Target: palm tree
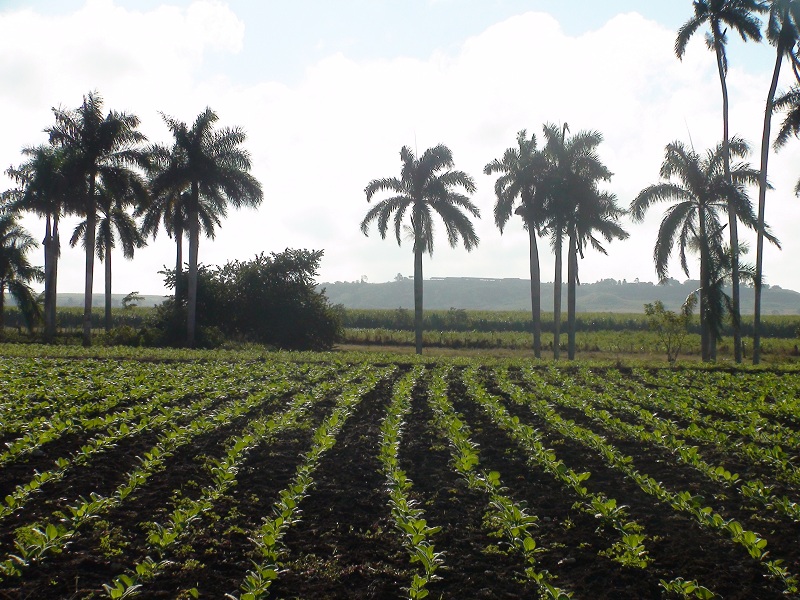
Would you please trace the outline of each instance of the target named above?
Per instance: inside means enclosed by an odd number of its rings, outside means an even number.
[[[517,148],[511,147],[506,150],[501,161],[496,159],[486,165],[484,169],[485,174],[501,173],[495,183],[496,204],[494,210],[495,222],[501,233],[513,213],[520,215],[529,236],[529,248],[531,291],[531,305],[533,328],[533,348],[536,358],[541,358],[541,280],[537,236],[542,234],[545,223],[545,200],[541,185],[547,170],[548,165],[543,153],[537,150],[536,136],[532,134],[528,139],[526,130],[521,130],[517,136]],[[520,202],[515,208],[517,197]]]
[[[167,155],[172,152],[175,158],[151,181],[151,192],[156,197],[182,190],[189,190],[190,196],[186,211],[189,240],[189,260],[187,306],[187,344],[191,347],[195,342],[198,266],[198,251],[201,216],[201,206],[204,202],[210,214],[224,215],[228,201],[237,208],[244,206],[258,206],[263,198],[261,185],[249,172],[251,165],[249,153],[239,146],[247,139],[244,131],[239,127],[214,129],[218,117],[209,107],[196,118],[191,127],[178,120],[162,115],[174,138],[173,151],[159,146],[155,150],[156,154]]]
[[[149,198],[148,203],[137,206],[134,216],[142,218],[141,231],[143,236],[155,239],[162,223],[168,236],[176,241],[175,294],[176,301],[185,302],[185,294],[182,288],[183,256],[183,238],[188,229],[188,209],[191,199],[190,186],[178,186],[174,188],[163,188],[157,196]],[[148,170],[151,184],[151,188],[156,178],[176,164],[180,156],[180,149],[175,145],[171,150],[160,146],[155,146],[148,150],[151,164]],[[200,196],[199,216],[201,229],[208,238],[215,239],[215,228],[221,226],[221,219],[227,215],[226,205],[216,206],[206,201],[206,197]]]
[[[146,243],[133,217],[127,210],[131,204],[142,203],[146,194],[145,186],[136,176],[127,190],[112,191],[101,185],[97,186],[97,198],[96,205],[99,213],[95,219],[97,229],[95,233],[97,258],[105,264],[105,315],[104,324],[106,332],[110,331],[112,325],[111,302],[112,279],[111,252],[116,247],[118,238],[125,258],[132,259],[136,248],[142,248]],[[88,238],[88,218],[77,225],[70,240],[70,244],[73,248],[79,241],[86,245]]]
[[[569,225],[568,276],[568,359],[574,361],[576,344],[575,336],[576,332],[576,287],[578,283],[578,256],[584,257],[584,249],[589,246],[602,253],[607,254],[598,236],[609,242],[615,239],[627,239],[630,235],[620,226],[619,221],[626,211],[618,207],[616,196],[610,193],[598,191],[593,181],[586,194],[579,196],[573,216],[573,220]]]
[[[96,189],[99,182],[109,188],[121,189],[133,175],[130,165],[144,166],[146,162],[144,154],[135,147],[146,139],[137,129],[140,120],[134,115],[110,111],[104,118],[102,112],[102,98],[94,91],[83,97],[82,105],[75,110],[53,109],[57,124],[46,130],[50,135],[51,143],[67,149],[75,159],[77,171],[82,177],[73,195],[80,200],[79,214],[85,216],[87,234],[85,242],[86,271],[83,325],[83,345],[91,345],[91,319],[97,210],[96,204],[97,198]]]
[[[611,173],[600,160],[595,150],[602,140],[602,135],[595,131],[580,131],[569,138],[565,136],[570,127],[565,123],[560,127],[553,124],[544,125],[544,134],[547,141],[544,151],[545,156],[550,166],[542,184],[542,193],[546,198],[547,228],[550,233],[551,243],[555,256],[554,295],[554,359],[560,358],[560,337],[562,274],[562,252],[564,236],[570,238],[570,233],[575,233],[573,226],[575,222],[578,204],[596,192],[596,181],[610,179]],[[578,243],[573,239],[570,245]]]
[[[11,201],[9,208],[13,211],[29,211],[45,218],[44,255],[44,320],[45,324],[44,337],[45,341],[50,342],[54,339],[56,326],[57,268],[60,251],[59,228],[59,221],[68,204],[67,190],[68,158],[64,151],[49,145],[42,145],[23,149],[23,154],[29,159],[18,168],[10,168],[5,172],[20,186],[6,194]]]
[[[474,193],[475,185],[471,177],[462,171],[452,169],[454,163],[450,149],[441,144],[427,150],[417,159],[411,149],[405,146],[400,151],[402,166],[400,179],[393,177],[372,180],[365,188],[367,202],[371,201],[376,193],[386,191],[395,194],[380,201],[368,211],[361,223],[361,230],[366,236],[371,222],[376,221],[381,238],[385,239],[392,214],[397,243],[401,244],[401,229],[406,212],[410,212],[411,226],[410,230],[413,236],[414,268],[415,335],[416,354],[422,354],[423,287],[422,256],[426,251],[432,256],[434,226],[433,213],[438,214],[444,223],[450,246],[455,247],[461,239],[466,250],[470,251],[478,245],[479,241],[472,222],[465,212],[475,217],[480,217],[480,211],[465,194],[453,190],[461,187],[468,194]]]
[[[715,249],[721,246],[719,238],[724,227],[719,220],[719,213],[726,210],[730,200],[734,203],[736,213],[746,226],[755,229],[757,221],[745,187],[757,181],[759,173],[745,163],[732,164],[729,181],[724,175],[724,150],[721,144],[701,158],[695,151],[687,149],[680,141],[667,145],[660,173],[663,182],[649,186],[640,192],[631,204],[630,211],[634,221],[641,221],[652,204],[656,202],[675,201],[663,217],[654,249],[654,262],[660,280],[665,281],[668,275],[668,263],[677,240],[682,270],[689,276],[687,250],[696,250],[700,256],[700,307],[702,359],[709,360],[715,352],[714,311],[711,303]],[[729,142],[730,156],[743,159],[749,151],[747,144],[735,136]],[[770,235],[771,240],[778,242]]]
[[[28,232],[16,222],[16,216],[7,205],[0,209],[0,337],[4,336],[4,317],[5,295],[7,290],[15,300],[27,322],[28,328],[32,329],[34,322],[40,315],[40,308],[36,301],[35,294],[28,284],[32,281],[42,281],[45,277],[40,269],[31,265],[27,258],[28,251],[36,247],[37,243]]]
[[[763,277],[763,246],[765,234],[765,213],[766,195],[769,184],[767,178],[772,113],[774,109],[774,101],[781,69],[784,58],[788,58],[793,65],[797,66],[797,58],[793,51],[796,44],[800,38],[800,0],[771,0],[767,25],[767,38],[776,49],[776,60],[765,107],[761,146],[757,232],[754,317],[753,364],[760,363],[760,340],[761,296]]]
[[[697,0],[693,3],[695,15],[679,29],[675,44],[675,52],[679,59],[683,58],[689,38],[704,24],[708,24],[711,32],[706,35],[707,46],[715,52],[722,94],[724,172],[726,179],[730,182],[729,121],[729,103],[726,77],[728,68],[726,49],[727,37],[727,29],[731,28],[739,34],[744,42],[750,39],[759,42],[761,38],[761,21],[753,15],[767,11],[766,3],[754,0]],[[733,252],[731,269],[732,279],[732,304],[734,313],[739,316],[739,283],[738,252]],[[731,248],[738,249],[738,223],[733,204],[728,205],[728,223]],[[734,337],[735,359],[738,364],[742,361],[742,354],[740,320],[737,316],[734,320]]]

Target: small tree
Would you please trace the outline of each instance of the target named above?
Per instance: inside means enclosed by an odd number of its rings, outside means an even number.
[[[232,261],[220,267],[211,268],[199,264],[197,302],[199,345],[208,346],[223,342],[224,338],[254,342],[289,350],[330,350],[341,335],[340,311],[329,304],[323,290],[316,290],[316,278],[323,251],[285,249],[282,253],[260,254],[250,261]],[[157,307],[154,322],[155,328],[160,331],[163,342],[173,344],[184,338],[185,307],[172,297]],[[176,271],[164,270],[166,287],[175,289]]]
[[[144,300],[144,297],[140,295],[138,291],[133,291],[126,295],[122,300],[122,305],[123,309],[132,309],[138,306],[138,304]]]
[[[666,350],[668,362],[672,363],[676,361],[684,343],[691,322],[693,310],[697,302],[697,296],[693,293],[686,300],[681,308],[680,313],[665,309],[664,304],[660,300],[653,303],[644,304],[644,308],[648,321],[649,328],[657,334],[660,345]]]

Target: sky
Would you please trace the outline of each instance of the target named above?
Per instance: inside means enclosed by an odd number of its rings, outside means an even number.
[[[424,257],[424,277],[528,278],[528,236],[515,216],[501,235],[494,223],[494,178],[483,174],[483,167],[516,143],[516,133],[524,128],[542,141],[542,124],[568,122],[570,131],[597,130],[604,136],[598,153],[614,175],[604,186],[626,208],[642,188],[657,182],[666,144],[678,140],[704,153],[722,138],[721,99],[715,61],[700,32],[690,43],[682,62],[673,55],[676,30],[693,14],[691,0],[321,0],[0,0],[0,168],[21,164],[21,148],[46,142],[53,107],[76,108],[90,90],[101,94],[106,109],[134,113],[150,142],[170,143],[161,113],[189,123],[208,106],[219,115],[219,125],[243,127],[255,177],[261,182],[265,198],[259,209],[231,209],[214,240],[200,239],[199,261],[212,266],[294,247],[325,251],[317,281],[387,281],[414,273],[411,241],[382,240],[374,226],[365,237],[358,226],[369,208],[363,188],[374,178],[400,176],[400,149],[407,145],[419,153],[442,142],[452,150],[456,168],[471,174],[478,188],[472,199],[482,212],[475,226],[481,241],[477,250],[450,249],[442,225],[436,229],[434,255]],[[791,140],[782,151],[770,155],[770,180],[775,189],[768,195],[766,219],[784,247],[765,251],[766,283],[799,290],[800,200],[792,193],[800,172],[800,140]],[[775,53],[769,44],[744,43],[731,36],[728,47],[731,131],[752,143],[751,162],[757,166],[764,105]],[[665,205],[655,205],[641,224],[623,220],[631,238],[606,245],[608,256],[589,250],[578,269],[584,283],[604,279],[657,281],[651,253]],[[113,253],[113,293],[167,294],[159,270],[174,266],[175,243],[163,231],[130,261]],[[84,249],[65,244],[77,220],[68,218],[62,226],[64,245],[59,266],[59,292],[81,292],[84,285]],[[553,258],[546,240],[540,246],[543,281],[553,280]],[[44,236],[44,222],[28,215],[22,222],[39,241]],[[94,292],[103,291],[103,269],[95,264]],[[676,252],[669,275],[684,280]],[[745,259],[755,262],[755,236],[741,234],[753,249]],[[781,90],[791,87],[792,72],[784,68]],[[44,264],[41,247],[33,256],[34,264]],[[0,190],[13,186],[0,174]],[[697,278],[697,260],[692,261],[690,275]]]

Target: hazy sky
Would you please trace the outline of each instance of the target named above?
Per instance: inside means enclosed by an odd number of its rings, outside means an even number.
[[[200,261],[211,265],[293,247],[325,250],[319,281],[355,280],[384,281],[413,273],[412,243],[361,235],[359,224],[368,208],[363,189],[372,178],[400,175],[399,149],[406,144],[420,152],[441,142],[451,147],[457,167],[473,175],[479,188],[473,198],[484,216],[477,224],[481,245],[473,253],[450,249],[440,226],[433,256],[424,258],[424,276],[528,277],[527,236],[516,217],[501,236],[493,222],[493,179],[482,174],[483,166],[512,146],[520,128],[540,135],[543,122],[568,123],[572,132],[593,128],[605,136],[599,152],[614,176],[606,186],[625,208],[642,188],[657,181],[665,144],[678,139],[703,152],[721,139],[721,102],[714,58],[698,33],[681,63],[672,53],[676,29],[693,13],[691,0],[335,0],[173,0],[48,0],[36,1],[0,0],[0,112],[0,167],[20,164],[20,148],[47,141],[42,130],[52,124],[52,106],[77,107],[88,90],[97,90],[105,99],[105,108],[136,113],[150,141],[170,142],[159,111],[190,123],[208,105],[219,114],[220,124],[244,127],[255,174],[265,188],[260,209],[231,210],[215,240],[200,240]],[[764,258],[768,283],[799,290],[800,202],[792,193],[800,171],[800,140],[793,140],[779,153],[771,155],[767,220],[783,243],[783,252],[769,248]],[[756,164],[764,104],[774,56],[772,47],[730,39],[731,129],[752,143]],[[583,282],[606,278],[656,280],[651,251],[664,207],[656,205],[643,224],[626,223],[631,239],[607,245],[608,257],[589,250],[579,267]],[[130,262],[114,254],[114,292],[164,293],[160,268],[174,265],[174,244],[163,232]],[[65,247],[59,269],[59,290],[65,292],[83,290],[83,249]],[[552,280],[553,262],[546,241],[541,248],[543,280]],[[39,240],[44,234],[43,222],[29,216],[23,222]],[[103,291],[103,270],[97,262],[94,291]],[[684,280],[676,255],[669,274]],[[68,239],[74,220],[65,223],[63,237]],[[788,71],[781,87],[792,85]]]

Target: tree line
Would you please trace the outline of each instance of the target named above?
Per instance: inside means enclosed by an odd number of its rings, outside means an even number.
[[[800,0],[693,0],[694,15],[678,30],[674,50],[681,60],[693,35],[707,25],[706,46],[715,53],[722,94],[723,142],[703,155],[679,141],[667,144],[658,182],[641,191],[626,210],[618,206],[616,197],[598,186],[613,175],[596,154],[603,137],[597,131],[582,131],[568,137],[568,125],[544,124],[544,146],[539,150],[535,135],[520,130],[516,145],[507,149],[501,158],[489,162],[483,171],[488,175],[496,174],[494,220],[501,233],[513,215],[518,215],[529,235],[533,349],[537,358],[541,356],[540,276],[538,238],[548,237],[555,259],[554,296],[554,358],[559,359],[563,246],[567,244],[567,302],[568,358],[575,358],[575,287],[578,281],[578,260],[589,246],[605,254],[602,242],[629,237],[620,222],[625,213],[640,222],[654,203],[671,202],[663,217],[654,248],[655,269],[661,281],[667,278],[669,260],[677,247],[682,270],[689,276],[688,252],[699,255],[700,285],[698,289],[702,360],[714,360],[725,319],[729,317],[733,331],[736,363],[742,361],[740,282],[752,283],[754,290],[753,363],[760,363],[761,309],[764,239],[780,245],[765,222],[766,191],[770,188],[767,175],[772,115],[778,109],[787,113],[774,145],[780,149],[792,135],[800,136]],[[467,196],[476,190],[472,177],[455,169],[451,151],[442,144],[424,152],[418,159],[408,147],[401,149],[401,176],[370,181],[365,191],[369,203],[378,191],[391,194],[369,209],[360,226],[365,235],[373,221],[384,239],[391,224],[399,245],[407,213],[413,241],[416,351],[421,354],[423,313],[422,254],[433,250],[433,214],[440,215],[451,247],[461,240],[468,251],[479,245],[470,217],[480,217],[480,212]],[[744,162],[750,150],[747,142],[730,134],[726,43],[729,29],[746,41],[767,39],[776,49],[776,60],[766,101],[759,170]],[[743,264],[740,258],[748,249],[739,242],[738,224],[756,231],[756,265]],[[777,84],[783,62],[789,62],[798,84],[776,99]],[[747,186],[758,186],[757,213],[748,195]],[[761,14],[766,14],[766,31],[762,36]],[[730,282],[732,294],[725,294],[724,283]],[[794,192],[800,195],[800,181]]]
[[[144,246],[148,237],[156,237],[161,226],[176,243],[176,282],[183,282],[183,238],[188,236],[188,273],[186,279],[186,345],[195,345],[199,239],[201,230],[212,238],[229,206],[258,206],[263,198],[261,185],[250,173],[250,154],[241,146],[247,137],[241,128],[217,127],[217,115],[209,108],[199,114],[192,124],[161,114],[173,137],[169,145],[150,143],[138,129],[139,119],[135,115],[111,110],[104,114],[102,96],[90,91],[76,109],[53,108],[54,124],[46,129],[50,143],[23,148],[25,162],[6,171],[18,186],[4,193],[0,221],[0,309],[5,288],[13,294],[30,319],[41,312],[29,284],[33,280],[44,281],[44,339],[51,342],[55,338],[57,273],[61,243],[59,225],[65,215],[76,215],[83,219],[71,234],[70,245],[82,244],[86,255],[83,330],[83,345],[92,344],[92,296],[95,254],[105,265],[105,329],[111,328],[111,250],[120,244],[126,257],[131,258],[136,248]],[[24,210],[45,218],[44,271],[30,267],[24,254],[35,242],[17,223],[17,215]],[[182,291],[176,287],[175,298],[183,298]]]
[[[722,94],[723,142],[703,155],[676,140],[666,146],[660,181],[641,191],[626,210],[619,206],[615,195],[600,187],[613,176],[596,153],[603,135],[593,130],[571,133],[567,124],[544,124],[541,149],[535,135],[521,129],[514,145],[484,167],[486,175],[496,175],[494,220],[501,233],[511,218],[518,215],[529,235],[533,351],[541,357],[539,240],[546,237],[555,256],[554,358],[560,358],[562,257],[566,244],[568,358],[575,356],[575,302],[579,260],[590,247],[604,253],[604,243],[629,237],[620,220],[627,214],[640,221],[655,202],[672,202],[664,215],[654,249],[655,272],[664,280],[673,249],[677,249],[682,270],[688,274],[688,252],[699,255],[700,271],[699,304],[703,359],[713,361],[725,318],[731,319],[736,361],[741,362],[740,281],[752,281],[755,295],[753,361],[759,363],[764,239],[778,244],[764,220],[771,121],[775,109],[787,111],[775,144],[778,148],[800,132],[800,85],[776,98],[781,65],[788,61],[799,84],[800,0],[694,0],[694,15],[678,30],[674,53],[682,59],[691,36],[707,25],[706,43],[716,58]],[[250,173],[250,154],[241,147],[247,136],[241,128],[217,128],[217,114],[206,108],[192,124],[161,114],[173,137],[171,144],[148,144],[135,114],[103,110],[100,94],[91,92],[76,109],[53,108],[54,124],[46,129],[50,143],[22,149],[27,161],[6,171],[18,186],[4,193],[0,224],[0,313],[6,288],[33,317],[39,308],[27,283],[44,280],[44,334],[47,341],[55,336],[55,304],[60,243],[59,222],[67,214],[83,218],[69,239],[72,245],[82,244],[86,254],[83,343],[91,344],[91,301],[95,255],[105,264],[106,326],[110,328],[111,251],[119,244],[128,258],[162,227],[176,243],[175,298],[182,298],[183,240],[188,237],[188,274],[186,278],[186,343],[196,343],[198,254],[200,232],[212,237],[229,207],[258,206],[263,198],[261,185]],[[416,352],[422,353],[423,294],[422,257],[433,252],[434,214],[442,219],[450,245],[474,249],[480,243],[472,222],[481,212],[469,198],[477,189],[471,176],[455,168],[451,150],[442,143],[417,156],[407,147],[401,148],[401,176],[375,179],[366,186],[367,202],[388,193],[367,212],[360,225],[366,235],[373,221],[384,239],[391,225],[399,245],[404,230],[413,237]],[[730,135],[726,43],[729,29],[746,41],[766,38],[776,49],[776,60],[767,97],[758,170],[745,163],[750,148],[742,139]],[[35,243],[15,220],[20,211],[33,212],[45,219],[44,271],[31,266],[24,254]],[[747,250],[738,240],[739,223],[757,232],[756,265],[743,264],[739,258]],[[753,207],[746,188],[758,185],[758,208]],[[766,13],[766,30],[762,35],[761,15]],[[723,287],[730,280],[732,292],[729,298]]]

